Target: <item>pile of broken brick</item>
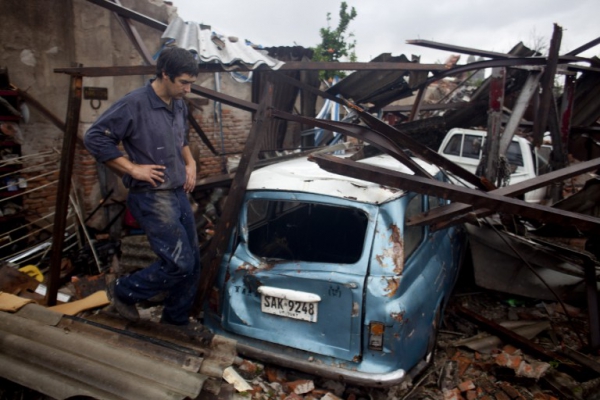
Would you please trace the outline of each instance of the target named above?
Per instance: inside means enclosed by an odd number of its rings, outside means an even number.
[[[460,400],[555,400],[570,399],[591,400],[600,399],[600,360],[598,352],[585,352],[588,334],[588,319],[584,309],[567,306],[568,316],[559,303],[535,301],[487,291],[463,294],[455,293],[448,306],[438,338],[436,354],[430,367],[410,382],[387,388],[357,387],[337,381],[327,380],[278,367],[247,361],[235,368],[249,385],[245,390],[232,395],[232,399],[323,400],[399,400],[403,399]],[[504,326],[530,341],[533,348],[542,348],[550,354],[557,355],[557,359],[545,359],[532,355],[529,348],[521,348],[498,337],[464,318],[459,311],[466,306],[483,317]],[[578,353],[585,365],[570,361],[565,355],[567,350]]]

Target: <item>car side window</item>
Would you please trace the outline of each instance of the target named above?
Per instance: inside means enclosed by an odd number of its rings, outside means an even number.
[[[523,157],[522,153],[521,152],[521,148],[518,142],[512,141],[514,142],[511,142],[507,150],[506,154],[509,164],[517,166],[524,166]]]
[[[445,154],[459,156],[460,154],[460,149],[461,145],[462,135],[458,134],[452,136],[450,140],[446,146],[443,151]]]
[[[479,159],[481,151],[482,143],[482,139],[480,136],[472,135],[465,135],[462,156],[468,158]]]
[[[405,222],[404,231],[404,257],[406,261],[422,241],[424,237],[424,226],[407,226]],[[422,195],[417,195],[410,200],[407,206],[405,214],[405,218],[408,219],[422,213],[423,211],[423,199]]]

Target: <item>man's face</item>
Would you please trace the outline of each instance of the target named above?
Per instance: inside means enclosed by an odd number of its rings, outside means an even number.
[[[185,73],[176,77],[172,82],[167,75],[163,73],[164,80],[166,81],[166,86],[168,94],[171,98],[178,99],[182,98],[191,91],[191,85],[196,81],[196,77]]]

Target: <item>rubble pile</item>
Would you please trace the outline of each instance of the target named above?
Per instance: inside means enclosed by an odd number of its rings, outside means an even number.
[[[585,304],[575,305],[524,298],[487,290],[483,291],[470,282],[469,270],[463,272],[448,305],[438,334],[436,350],[432,364],[420,375],[397,386],[386,388],[356,387],[340,381],[325,379],[278,366],[262,364],[254,360],[244,359],[224,371],[222,388],[218,394],[202,392],[199,398],[229,399],[286,400],[306,399],[343,400],[450,399],[463,400],[484,399],[488,400],[523,399],[527,400],[576,399],[600,399],[600,354],[589,350],[589,321]],[[485,329],[465,317],[465,309],[481,318],[510,330],[523,339],[527,347],[501,339],[493,329]],[[88,292],[97,289],[98,279],[91,279],[75,283],[76,291]],[[156,306],[149,305],[139,311],[149,321],[155,320]],[[23,285],[5,274],[1,290],[11,289],[6,284]],[[529,350],[537,346],[557,358],[549,359]],[[14,271],[3,267],[4,272]]]
[[[584,352],[587,340],[588,324],[585,310],[568,306],[569,318],[565,315],[560,303],[542,302],[536,300],[508,297],[504,294],[489,292],[460,293],[459,287],[450,302],[439,334],[436,353],[432,365],[411,382],[388,388],[370,388],[347,385],[342,382],[322,379],[279,367],[261,364],[248,360],[235,368],[251,387],[248,391],[234,394],[232,398],[264,400],[270,399],[287,400],[305,399],[344,400],[398,400],[402,399],[459,400],[521,400],[600,399],[600,374],[595,374],[587,367],[574,369],[581,372],[580,380],[561,371],[559,361],[554,360],[544,361],[532,356],[522,349],[504,342],[461,317],[456,308],[467,307],[486,318],[511,326],[521,323],[538,331],[532,342],[558,354],[564,354],[563,349],[573,349]],[[600,366],[600,357],[597,353],[583,355],[590,364]]]

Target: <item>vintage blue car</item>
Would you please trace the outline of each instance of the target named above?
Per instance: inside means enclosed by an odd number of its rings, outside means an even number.
[[[425,367],[435,347],[436,334],[445,306],[457,277],[464,250],[465,236],[461,225],[433,232],[427,227],[404,225],[408,218],[444,204],[445,200],[329,173],[319,168],[317,164],[302,158],[259,169],[252,173],[236,231],[233,235],[205,309],[205,324],[216,333],[237,340],[239,353],[249,357],[322,376],[368,386],[391,386],[413,376]],[[380,155],[360,161],[370,164],[407,173],[412,172],[388,155]],[[417,161],[437,179],[444,179],[438,168]]]

